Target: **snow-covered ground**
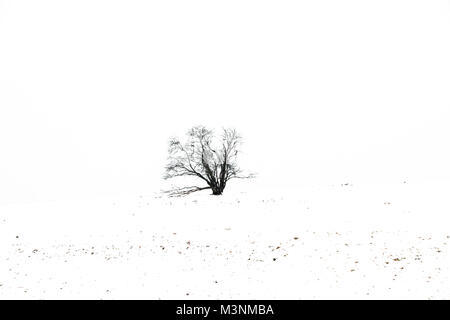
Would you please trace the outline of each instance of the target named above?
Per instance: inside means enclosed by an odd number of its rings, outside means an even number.
[[[12,204],[0,206],[0,299],[20,298],[59,299],[71,298],[114,299],[119,298],[160,299],[285,299],[349,298],[374,299],[412,298],[434,299],[450,298],[449,214],[450,208],[447,194],[450,183],[432,181],[421,183],[402,181],[395,184],[361,185],[349,183],[332,186],[313,186],[294,189],[254,188],[259,184],[254,180],[244,184],[230,185],[223,196],[211,196],[208,191],[181,198],[168,198],[157,193],[137,195],[133,197],[114,198],[55,203]]]

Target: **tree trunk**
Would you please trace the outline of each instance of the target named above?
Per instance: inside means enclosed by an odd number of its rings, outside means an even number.
[[[213,186],[212,189],[212,194],[215,195],[221,195],[223,192],[223,188],[222,188],[219,186]]]

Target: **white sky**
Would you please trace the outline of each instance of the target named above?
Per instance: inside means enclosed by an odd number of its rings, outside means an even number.
[[[57,199],[90,195],[134,193],[159,188],[166,156],[166,142],[172,134],[181,134],[193,125],[202,124],[214,127],[235,126],[246,138],[244,163],[261,177],[253,183],[280,186],[350,182],[359,183],[450,178],[450,1],[381,1],[262,1],[114,1],[108,0],[0,1],[0,203]]]

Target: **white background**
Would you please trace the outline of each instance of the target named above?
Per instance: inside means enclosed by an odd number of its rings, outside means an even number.
[[[315,1],[200,1],[0,0],[0,298],[53,299],[75,298],[88,299],[134,298],[153,299],[328,299],[332,298],[383,299],[450,299],[450,244],[448,191],[450,187],[450,2],[429,0]],[[206,191],[171,199],[158,193],[171,185],[162,180],[169,138],[199,124],[213,127],[234,126],[244,138],[242,168],[258,173],[258,179],[230,182],[222,196],[216,197]]]
[[[180,135],[193,125],[202,124],[216,128],[234,125],[245,137],[243,164],[260,175],[254,183],[278,187],[342,183],[367,183],[436,180],[450,178],[449,124],[450,116],[450,12],[448,1],[90,1],[17,1],[0,1],[0,203],[9,203],[56,200],[102,195],[132,194],[160,189],[166,154],[166,142],[171,135]]]

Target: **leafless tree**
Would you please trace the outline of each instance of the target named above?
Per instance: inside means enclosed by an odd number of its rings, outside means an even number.
[[[201,126],[197,126],[188,131],[187,136],[187,140],[184,144],[177,139],[170,140],[169,145],[169,155],[164,178],[168,179],[176,177],[191,176],[201,180],[207,184],[203,187],[194,186],[181,188],[169,191],[169,195],[176,196],[186,195],[201,190],[212,189],[212,195],[221,195],[226,187],[228,181],[235,178],[250,178],[254,175],[244,175],[237,164],[237,159],[241,138],[235,129],[224,129],[220,138],[216,140],[213,131]]]

